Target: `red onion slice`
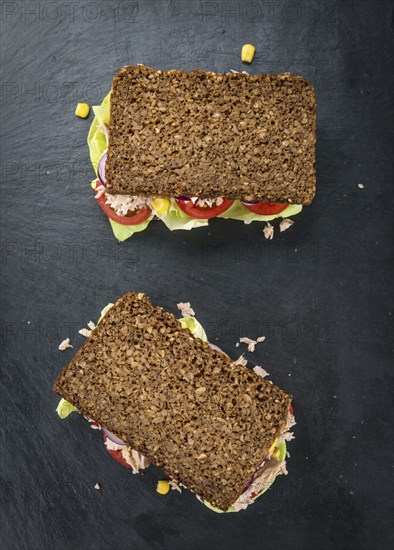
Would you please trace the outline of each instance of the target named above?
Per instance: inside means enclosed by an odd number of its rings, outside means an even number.
[[[105,171],[105,167],[107,156],[107,150],[104,152],[100,158],[98,165],[98,177],[101,183],[104,185],[106,184]]]
[[[126,443],[122,440],[120,439],[107,429],[105,427],[101,426],[102,432],[114,443],[121,446],[125,446],[126,448]]]

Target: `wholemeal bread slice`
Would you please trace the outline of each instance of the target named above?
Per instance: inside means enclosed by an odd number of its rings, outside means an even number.
[[[158,307],[154,307],[143,293],[127,293],[109,310],[71,362],[60,374],[54,385],[54,390],[77,408],[79,412],[108,429],[134,449],[140,452],[167,473],[193,491],[202,499],[223,510],[227,510],[238,498],[247,482],[256,471],[276,438],[284,430],[292,397],[243,366],[234,365],[226,354],[218,352],[183,328],[173,315]]]
[[[124,67],[115,76],[112,88],[108,154],[106,164],[107,191],[114,194],[175,197],[180,196],[207,198],[220,196],[235,199],[300,204],[310,204],[315,193],[315,143],[316,107],[313,86],[301,77],[295,77],[287,73],[281,76],[270,74],[251,76],[241,73],[219,74],[197,70],[190,72],[175,70],[165,72],[141,65]]]

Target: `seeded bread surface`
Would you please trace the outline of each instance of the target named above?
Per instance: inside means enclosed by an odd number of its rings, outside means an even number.
[[[107,428],[134,449],[138,450],[168,474],[218,508],[226,510],[235,502],[267,453],[274,440],[284,428],[291,400],[290,396],[243,366],[231,366],[231,359],[225,354],[215,351],[205,342],[193,337],[188,329],[183,329],[174,316],[159,307],[154,307],[143,293],[128,293],[113,306],[98,325],[67,367],[63,369],[54,385],[54,391],[74,405],[80,413]]]
[[[315,193],[315,142],[316,106],[313,86],[307,81],[299,76],[266,74],[251,76],[239,73],[219,74],[197,70],[190,72],[175,70],[166,72],[141,65],[124,67],[115,76],[112,88],[108,154],[106,165],[107,188],[110,193],[169,197],[184,196],[205,198],[223,196],[230,199],[256,200],[309,205]]]

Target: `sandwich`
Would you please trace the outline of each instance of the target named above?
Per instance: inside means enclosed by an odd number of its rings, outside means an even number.
[[[248,224],[254,221],[267,222],[279,217],[286,219],[299,213],[303,206],[311,203],[315,193],[315,151],[316,103],[312,85],[300,76],[265,74],[253,76],[233,71],[225,75],[197,70],[189,72],[179,70],[163,71],[140,65],[123,67],[115,76],[111,90],[100,105],[93,108],[95,115],[88,136],[90,157],[97,176],[92,183],[97,201],[108,218],[116,237],[121,241],[145,229],[154,218],[158,218],[171,230],[190,229],[207,225],[210,218],[236,219]]]
[[[144,293],[128,293],[104,310],[98,323],[68,366],[62,370],[54,385],[54,391],[62,398],[57,412],[62,418],[75,409],[103,432],[106,446],[112,456],[135,473],[152,463],[165,471],[173,488],[188,488],[207,506],[218,512],[238,511],[253,503],[271,484],[278,474],[286,474],[286,440],[293,438],[289,430],[294,423],[291,396],[226,354],[215,346],[208,343],[205,332],[190,311],[180,320],[160,307],[154,307]]]

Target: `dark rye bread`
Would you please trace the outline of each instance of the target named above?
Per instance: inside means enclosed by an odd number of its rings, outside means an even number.
[[[236,500],[277,436],[284,428],[291,400],[290,396],[243,366],[232,366],[229,356],[212,349],[209,344],[193,337],[188,329],[183,329],[174,316],[159,307],[154,307],[144,294],[128,293],[112,307],[71,362],[60,374],[54,385],[54,390],[77,408],[83,415],[96,421],[125,441],[130,447],[139,451],[168,474],[220,509],[227,510]]]
[[[316,104],[312,85],[301,77],[295,77],[286,72],[283,76],[268,74],[253,76],[231,73],[226,75],[196,70],[189,72],[174,70],[167,72],[140,65],[124,67],[115,76],[112,88],[108,154],[106,165],[107,188],[110,193],[149,196],[182,196],[207,198],[222,196],[232,199],[255,200],[309,205],[315,193],[315,134]]]

